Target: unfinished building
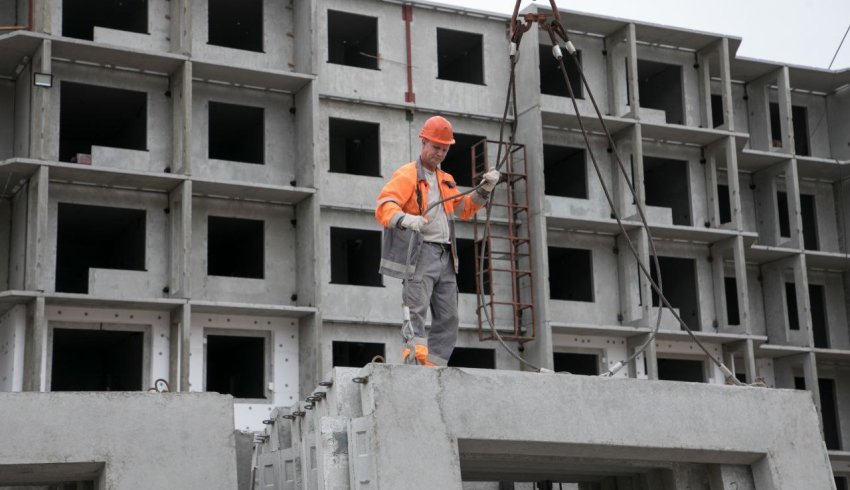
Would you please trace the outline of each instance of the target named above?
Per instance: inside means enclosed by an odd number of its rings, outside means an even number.
[[[0,46],[0,392],[144,391],[162,379],[176,392],[214,392],[233,395],[234,428],[260,432],[276,407],[294,407],[335,367],[362,367],[377,357],[400,361],[401,282],[378,275],[381,231],[373,216],[375,198],[394,169],[419,155],[418,130],[430,115],[443,114],[453,122],[457,141],[443,165],[464,189],[472,185],[477,143],[498,140],[509,75],[505,16],[416,1],[371,0],[225,1],[0,1]],[[650,264],[653,241],[667,298],[704,344],[744,382],[812,392],[837,487],[847,488],[850,471],[850,118],[850,70],[828,71],[736,57],[739,38],[564,11],[562,17],[616,147],[612,149],[574,66],[567,76],[578,100],[575,113],[544,33],[528,32],[517,65],[517,143],[523,145],[530,272],[519,281],[533,299],[533,340],[522,343],[522,356],[537,366],[580,375],[599,375],[629,356],[652,334],[659,298],[644,279],[612,214],[591,160],[591,151],[642,263]],[[483,251],[475,223],[458,223],[460,335],[450,366],[516,371],[522,366],[494,342],[480,342],[475,258]],[[724,384],[724,376],[665,310],[658,336],[615,377]],[[602,470],[581,479],[582,488],[618,488]],[[510,291],[515,277],[494,276],[485,293]],[[623,156],[636,198],[618,169],[614,153]],[[648,230],[637,219],[638,199],[647,211]],[[506,215],[495,214],[493,227],[509,227]],[[582,139],[579,122],[590,129],[589,146]],[[507,325],[512,313],[495,315]],[[561,474],[563,484],[580,481]]]

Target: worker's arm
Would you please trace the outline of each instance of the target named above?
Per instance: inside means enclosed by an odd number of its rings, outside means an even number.
[[[395,227],[399,226],[399,222],[406,214],[403,209],[405,203],[408,202],[415,191],[416,179],[416,172],[405,172],[402,167],[396,171],[391,178],[383,188],[377,199],[377,204],[375,214],[376,219],[383,227]]]
[[[486,204],[492,191],[498,182],[501,176],[498,170],[492,169],[484,175],[480,187],[475,191],[454,201],[456,202],[454,212],[456,216],[462,219],[469,219]]]

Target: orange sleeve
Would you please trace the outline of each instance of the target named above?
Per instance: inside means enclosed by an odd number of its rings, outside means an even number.
[[[410,172],[407,166],[403,166],[394,172],[393,176],[384,186],[377,199],[377,204],[375,214],[376,219],[383,227],[392,227],[397,226],[397,222],[404,214],[404,206],[412,196],[415,190],[416,180],[416,172]]]

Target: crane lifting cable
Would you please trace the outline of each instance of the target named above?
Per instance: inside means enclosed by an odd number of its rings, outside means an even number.
[[[663,309],[667,308],[696,344],[724,375],[728,384],[744,385],[727,366],[713,355],[709,351],[672,306],[662,291],[661,271],[653,237],[646,218],[644,203],[639,199],[633,183],[620,155],[612,135],[608,128],[585,76],[575,48],[570,40],[560,18],[560,13],[554,0],[550,0],[552,15],[541,13],[519,14],[520,0],[517,0],[510,23],[510,73],[504,113],[500,124],[499,149],[496,168],[500,169],[513,146],[517,121],[515,117],[508,125],[508,109],[516,116],[516,68],[522,36],[536,24],[548,33],[552,46],[552,54],[557,62],[569,95],[585,145],[613,216],[630,251],[637,263],[639,271],[657,295],[659,301],[655,325],[645,341],[626,359],[620,361],[600,376],[610,377],[642,354],[654,340],[660,328]],[[591,146],[567,72],[561,47],[562,44],[580,76],[581,84],[586,90],[624,180],[636,203],[641,225],[646,233],[657,277],[654,279],[623,224],[609,190],[602,176],[601,169]],[[489,317],[485,308],[485,315],[495,338],[520,362],[538,372],[547,370],[534,366],[510,349],[500,336],[493,318]],[[486,221],[490,220],[492,197],[487,206]],[[484,256],[486,252],[482,254],[478,274],[483,274]],[[505,142],[505,126],[510,127]],[[504,147],[504,160],[502,155]]]

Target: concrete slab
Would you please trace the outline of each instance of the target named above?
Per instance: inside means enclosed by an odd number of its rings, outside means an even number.
[[[47,476],[91,478],[97,476],[98,488],[113,489],[188,488],[237,489],[236,452],[233,427],[233,400],[231,396],[206,393],[143,393],[132,392],[86,393],[24,393],[0,393],[0,405],[5,415],[0,418],[0,485],[14,482],[27,467],[45,465]],[[76,463],[70,467],[49,466],[58,463]]]

